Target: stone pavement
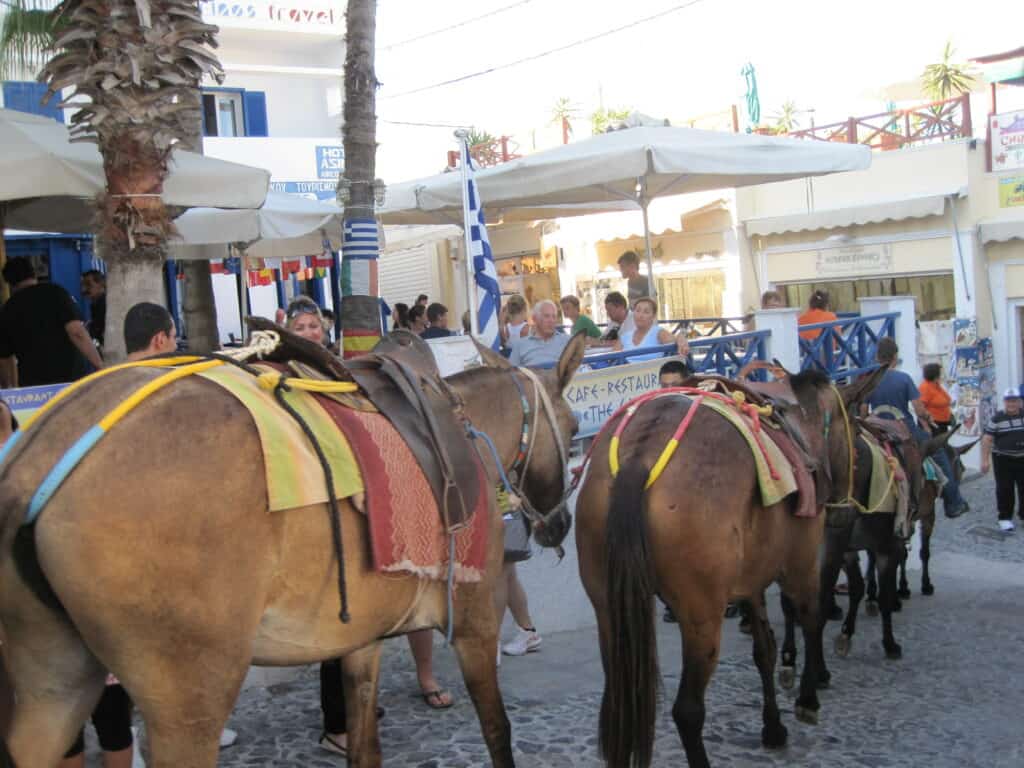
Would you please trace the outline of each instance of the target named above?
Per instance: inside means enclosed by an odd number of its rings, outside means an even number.
[[[705,738],[712,761],[718,765],[864,766],[994,767],[1024,766],[1021,717],[1024,707],[1021,615],[1024,609],[1024,531],[1008,538],[996,532],[992,480],[984,477],[964,487],[974,511],[953,522],[940,516],[933,542],[932,572],[937,594],[926,599],[919,594],[919,572],[911,570],[913,597],[895,619],[897,638],[905,647],[902,661],[884,660],[879,620],[862,616],[849,658],[838,659],[830,646],[839,626],[828,625],[826,653],[833,676],[832,689],[823,692],[820,726],[798,723],[792,715],[793,692],[779,692],[790,745],[775,752],[760,748],[760,688],[748,638],[738,633],[736,621],[726,621],[721,662],[709,689]],[[512,728],[517,765],[532,768],[597,767],[596,732],[602,677],[594,629],[546,634],[542,651],[522,658],[505,658],[499,673]],[[405,640],[388,641],[382,666],[381,703],[388,711],[381,728],[385,767],[464,768],[489,765],[476,718],[449,651],[441,646],[439,636],[434,658],[438,677],[452,689],[457,702],[451,710],[432,712],[418,698],[414,669]],[[294,682],[243,691],[229,725],[239,731],[239,744],[222,752],[219,767],[298,766],[316,768],[345,765],[343,761],[316,748],[320,728],[317,672],[311,667]],[[659,645],[665,689],[656,747],[656,767],[687,764],[669,712],[680,675],[680,638],[674,626],[659,622]],[[781,641],[777,597],[771,596],[770,609]]]

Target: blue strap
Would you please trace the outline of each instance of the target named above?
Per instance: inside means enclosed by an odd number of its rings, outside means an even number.
[[[15,431],[10,436],[3,447],[0,450],[0,465],[5,460],[21,437],[24,433],[20,431]]]
[[[95,425],[86,432],[64,455],[53,468],[42,482],[31,500],[24,524],[31,524],[35,522],[42,510],[67,477],[101,438],[106,433],[99,425]]]

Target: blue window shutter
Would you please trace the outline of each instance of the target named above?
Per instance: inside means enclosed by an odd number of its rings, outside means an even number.
[[[3,86],[4,108],[51,118],[59,122],[64,123],[63,110],[57,107],[61,99],[59,95],[54,95],[45,106],[41,103],[47,89],[47,85],[31,82],[4,81]]]
[[[268,125],[265,92],[255,91],[243,91],[243,96],[245,136],[268,137]]]

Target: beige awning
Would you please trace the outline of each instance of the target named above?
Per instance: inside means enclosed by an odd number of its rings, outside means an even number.
[[[832,229],[872,223],[938,216],[944,214],[946,197],[959,194],[959,190],[948,195],[942,194],[835,209],[822,210],[804,214],[761,218],[747,220],[745,224],[748,235],[769,235],[810,230]]]
[[[1020,219],[998,220],[983,221],[979,223],[979,232],[982,243],[986,244],[990,242],[1004,242],[1015,239],[1024,241],[1024,218]]]

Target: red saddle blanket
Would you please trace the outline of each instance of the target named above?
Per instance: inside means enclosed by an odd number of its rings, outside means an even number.
[[[430,485],[406,443],[388,419],[383,414],[352,410],[328,398],[318,397],[320,403],[347,438],[359,465],[365,489],[365,503],[374,569],[383,572],[408,572],[431,579],[447,578],[450,544]],[[487,501],[491,496],[483,468],[477,460],[476,474],[480,487],[470,524],[455,533],[455,580],[459,582],[475,582],[480,580],[486,564],[489,526]]]

